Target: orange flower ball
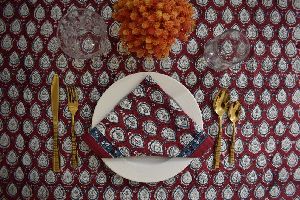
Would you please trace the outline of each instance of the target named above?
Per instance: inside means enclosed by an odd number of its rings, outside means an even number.
[[[121,23],[119,34],[121,40],[125,45],[130,53],[135,53],[139,57],[153,56],[160,59],[169,55],[170,49],[176,38],[185,41],[187,40],[188,36],[195,26],[195,21],[192,19],[193,11],[192,5],[185,0],[119,0],[114,6],[114,13],[113,15],[114,19]]]

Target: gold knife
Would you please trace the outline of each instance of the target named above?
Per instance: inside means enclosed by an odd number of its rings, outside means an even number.
[[[59,156],[58,137],[58,119],[59,101],[59,76],[56,74],[55,74],[52,81],[51,88],[51,104],[53,119],[53,171],[56,172],[60,172],[60,161]]]

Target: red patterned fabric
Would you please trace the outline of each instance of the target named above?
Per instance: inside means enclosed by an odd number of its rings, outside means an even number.
[[[203,132],[202,128],[193,121],[182,109],[173,98],[166,94],[163,90],[155,81],[151,76],[147,76],[142,82],[119,102],[111,112],[89,132],[82,137],[90,147],[93,150],[102,158],[114,157],[147,156],[178,157],[199,157],[211,147],[213,142],[209,136]]]
[[[170,57],[160,61],[152,59],[138,59],[134,56],[126,54],[117,36],[119,25],[112,18],[112,5],[115,0],[30,0],[26,1],[10,0],[2,0],[0,4],[0,199],[209,199],[300,199],[300,169],[299,165],[300,143],[299,105],[300,101],[299,77],[300,69],[299,46],[300,35],[299,18],[300,0],[191,0],[195,11],[196,27],[189,38],[189,42],[176,41],[171,50]],[[218,119],[212,108],[212,100],[220,87],[228,88],[232,101],[239,99],[243,106],[241,117],[237,127],[236,158],[234,166],[229,165],[228,160],[230,139],[232,128],[228,119],[224,117],[220,170],[213,170],[213,153],[212,149],[199,158],[195,158],[188,167],[179,174],[165,181],[146,184],[127,180],[112,172],[82,139],[82,134],[88,131],[91,126],[91,118],[97,101],[108,87],[123,76],[142,71],[153,71],[169,75],[184,84],[194,95],[202,112],[205,132],[215,139],[218,131]],[[109,40],[106,56],[87,60],[78,60],[69,58],[61,51],[56,34],[58,21],[70,9],[76,7],[93,9],[104,18],[108,26]],[[251,44],[251,53],[245,62],[234,66],[228,71],[216,72],[206,67],[202,54],[204,43],[230,28],[239,29],[247,35]],[[55,71],[60,77],[59,143],[61,159],[61,173],[52,172],[52,124],[50,102],[50,86]],[[71,166],[71,117],[67,107],[66,89],[64,84],[75,84],[78,90],[80,107],[75,119],[79,158],[79,166],[75,171]]]

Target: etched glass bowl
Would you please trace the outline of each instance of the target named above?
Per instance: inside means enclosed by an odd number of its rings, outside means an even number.
[[[91,10],[87,9],[74,9],[69,12],[59,21],[58,26],[58,30],[57,34],[59,39],[61,43],[61,50],[69,56],[73,58],[88,59],[97,56],[102,55],[105,51],[105,41],[107,38],[107,26],[101,16],[95,12]]]
[[[211,40],[207,42],[204,48],[204,57],[207,62],[209,67],[214,69],[218,71],[224,70],[228,68],[233,65],[241,62],[248,56],[250,48],[250,44],[248,38],[241,32],[237,30],[231,29],[226,31],[222,34]]]

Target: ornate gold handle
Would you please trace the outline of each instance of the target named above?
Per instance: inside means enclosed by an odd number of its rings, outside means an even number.
[[[73,168],[76,168],[78,165],[77,149],[77,146],[75,132],[75,128],[74,115],[72,115],[72,125],[71,130],[72,134],[71,138],[72,136],[72,151],[71,164]]]
[[[220,164],[220,158],[221,148],[222,132],[222,116],[219,116],[219,131],[218,135],[217,142],[215,149],[214,161],[215,161],[214,165],[214,169],[218,169]]]
[[[58,138],[58,125],[54,125],[53,132],[54,130],[53,139],[53,171],[56,172],[60,172],[60,160],[59,155]]]
[[[235,159],[234,160],[235,148],[235,140],[236,130],[236,126],[234,122],[233,125],[233,130],[231,143],[230,150],[230,155],[229,160],[230,164],[233,164]]]

